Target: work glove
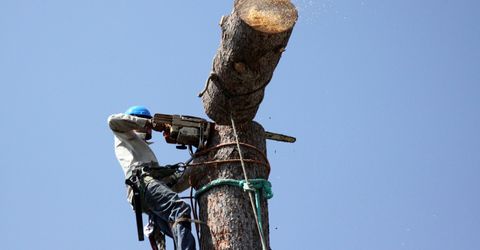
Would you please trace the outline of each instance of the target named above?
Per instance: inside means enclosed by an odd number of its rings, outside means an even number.
[[[151,120],[150,118],[150,123],[153,130],[160,132],[164,132],[169,130],[171,125],[163,123],[158,123],[152,118]]]

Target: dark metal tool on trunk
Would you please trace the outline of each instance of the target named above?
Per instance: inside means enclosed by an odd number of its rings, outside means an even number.
[[[201,118],[192,116],[159,114],[155,114],[153,118],[153,124],[154,128],[159,127],[163,128],[165,138],[167,143],[176,144],[178,149],[186,149],[186,145],[190,146],[194,146],[200,149],[206,145],[211,129],[216,124]],[[283,142],[294,143],[297,138],[281,134],[270,132],[265,132],[266,139],[279,141]]]

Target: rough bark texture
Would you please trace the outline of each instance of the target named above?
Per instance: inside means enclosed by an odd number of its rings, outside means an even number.
[[[220,25],[222,29],[222,41],[214,59],[212,72],[202,94],[202,99],[206,114],[218,124],[213,130],[207,146],[212,147],[225,143],[235,142],[233,130],[230,124],[230,113],[234,116],[240,141],[254,146],[266,155],[265,132],[261,125],[252,121],[263,99],[265,87],[270,81],[274,71],[286,46],[297,18],[297,11],[289,0],[236,0],[233,14],[222,18]],[[209,226],[201,225],[201,250],[220,249],[238,249],[242,250],[263,249],[248,194],[238,187],[220,186],[212,189],[199,198],[200,219]],[[224,178],[242,180],[244,177],[240,162],[235,162],[212,165],[202,165],[201,163],[210,161],[238,159],[239,155],[235,145],[231,145],[210,152],[195,159],[190,180],[195,190],[214,180]],[[270,168],[258,163],[247,163],[247,175],[249,179],[259,178],[268,179]],[[269,229],[267,200],[263,197],[261,203],[263,227],[266,244],[269,250]],[[250,148],[242,147],[244,158],[263,162],[267,161],[262,154]]]
[[[235,2],[235,8],[231,15],[223,17],[220,23],[222,31],[222,41],[213,62],[213,68],[202,98],[206,114],[218,124],[229,124],[230,112],[233,112],[236,121],[240,123],[253,120],[261,102],[263,100],[265,87],[270,81],[282,54],[285,50],[294,25],[297,18],[296,8],[287,0],[240,0]]]
[[[261,243],[248,194],[238,187],[220,186],[214,188],[199,197],[200,219],[208,224],[208,227],[201,225],[201,249],[205,250],[210,249],[261,249]],[[193,169],[191,181],[195,190],[213,180],[220,179],[243,179],[243,172],[239,162],[223,164],[198,166]],[[263,127],[259,124],[254,122],[248,122],[237,126],[240,142],[254,145],[265,154],[266,146]],[[238,159],[239,155],[236,146],[232,145],[220,148],[196,159],[193,164],[216,160]],[[235,142],[232,127],[216,125],[213,135],[208,146],[212,146],[231,142]],[[249,179],[258,178],[268,179],[269,168],[262,164],[246,163],[246,170]],[[262,197],[261,205],[263,226],[267,245],[269,245],[269,239],[268,208],[266,199]],[[251,159],[265,162],[263,156],[255,150],[242,147],[242,152],[245,159]]]

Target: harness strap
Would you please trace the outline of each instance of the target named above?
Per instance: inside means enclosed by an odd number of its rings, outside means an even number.
[[[188,217],[179,217],[181,218],[177,218],[174,223],[173,223],[171,227],[172,227],[172,229],[178,224],[184,222],[188,222],[197,224],[206,225],[208,224],[204,222],[199,220],[187,218]]]
[[[144,240],[142,212],[146,211],[147,207],[142,206],[142,202],[145,196],[146,185],[152,181],[156,179],[160,180],[177,172],[178,168],[184,167],[184,164],[167,165],[166,167],[160,167],[157,162],[145,163],[133,166],[131,171],[126,177],[125,184],[129,186],[133,192],[132,203],[135,212],[137,231],[139,242]]]
[[[141,190],[141,182],[139,179],[137,171],[134,170],[129,178],[125,180],[125,184],[129,185],[131,188],[133,192],[133,197],[132,204],[134,208],[136,220],[137,232],[139,242],[144,240],[143,226],[142,213],[141,195],[142,197]]]

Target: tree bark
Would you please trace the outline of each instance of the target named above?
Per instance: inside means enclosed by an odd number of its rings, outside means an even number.
[[[254,146],[257,150],[242,145],[243,158],[249,160],[245,167],[249,179],[259,178],[268,179],[270,170],[266,156],[265,131],[261,125],[252,121],[263,98],[265,88],[270,81],[282,54],[285,50],[294,25],[298,16],[295,7],[287,0],[236,0],[233,11],[229,16],[223,17],[220,23],[222,30],[222,41],[213,62],[213,68],[204,90],[201,94],[206,114],[217,123],[210,135],[207,148],[216,147],[222,144],[236,142],[230,120],[232,114],[236,123],[239,141]],[[259,233],[248,193],[237,187],[227,186],[218,186],[205,193],[198,199],[200,210],[200,220],[208,224],[201,226],[201,237],[200,244],[202,250],[219,249],[262,249]],[[197,157],[192,163],[196,166],[191,168],[190,182],[196,190],[216,179],[232,179],[243,180],[244,176],[240,162],[231,160],[240,158],[235,144],[229,144]],[[269,249],[269,234],[268,207],[266,199],[262,197],[261,204],[263,232],[267,249]],[[205,162],[225,161],[221,163],[211,164]]]
[[[229,186],[220,186],[212,189],[199,197],[200,219],[208,224],[208,227],[201,225],[201,249],[262,249],[261,242],[248,193],[244,192],[241,188]],[[240,142],[256,146],[260,152],[250,148],[242,147],[243,158],[260,162],[258,163],[246,163],[246,171],[249,179],[259,178],[268,179],[270,170],[268,165],[259,163],[268,163],[264,157],[266,150],[265,138],[258,135],[263,135],[265,131],[261,125],[255,122],[248,122],[236,126]],[[200,165],[193,168],[191,182],[194,188],[197,189],[216,179],[243,179],[243,172],[239,161],[231,163]],[[240,159],[235,143],[196,158],[193,164],[200,164],[204,162]],[[235,142],[233,131],[231,126],[216,125],[208,147]],[[268,208],[266,198],[262,197],[261,204],[263,229],[267,246],[269,245],[269,239]]]
[[[230,112],[234,115],[236,121],[240,123],[253,120],[264,96],[264,91],[271,78],[283,52],[284,52],[298,16],[294,5],[288,0],[236,0],[232,15],[222,17],[220,24],[222,31],[222,40],[213,62],[212,72],[207,82],[202,98],[206,114],[218,124],[229,124]]]

